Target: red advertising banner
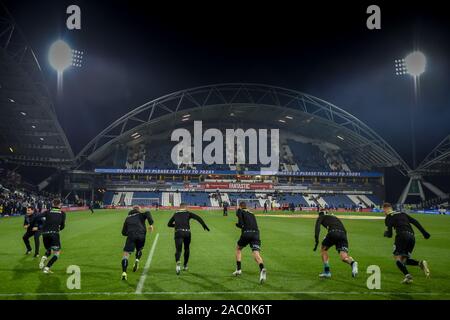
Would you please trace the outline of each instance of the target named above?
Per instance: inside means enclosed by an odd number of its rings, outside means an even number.
[[[248,190],[262,190],[273,189],[273,185],[269,183],[233,183],[213,182],[211,183],[206,183],[200,184],[199,183],[198,188],[203,189],[227,189]]]

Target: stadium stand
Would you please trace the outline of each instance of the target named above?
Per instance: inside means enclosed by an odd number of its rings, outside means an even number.
[[[204,192],[185,192],[181,193],[181,198],[182,202],[190,205],[197,206],[210,206],[211,204],[210,197],[209,199],[209,194]]]
[[[300,142],[288,139],[287,142],[290,149],[294,157],[294,159],[299,169],[305,171],[322,171],[329,170],[329,167],[324,155],[318,147],[310,143],[305,144]]]

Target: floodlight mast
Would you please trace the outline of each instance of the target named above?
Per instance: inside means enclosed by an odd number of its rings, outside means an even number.
[[[411,110],[411,128],[412,150],[413,170],[417,169],[416,156],[415,122],[414,119],[414,110],[417,109],[420,77],[425,71],[427,62],[426,57],[421,51],[415,50],[402,59],[395,60],[396,75],[403,75],[408,74],[413,77],[414,85],[414,104]],[[412,194],[410,188],[413,183],[417,183],[420,192],[419,194],[422,200],[425,201],[425,195],[422,189],[422,179],[420,175],[410,175],[410,180],[408,184],[405,188],[399,200],[399,204],[404,204],[408,195]]]

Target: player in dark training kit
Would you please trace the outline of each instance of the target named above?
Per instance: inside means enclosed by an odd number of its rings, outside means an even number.
[[[427,261],[423,260],[419,261],[410,258],[415,245],[415,237],[413,229],[411,226],[412,223],[422,233],[425,239],[429,239],[430,235],[421,225],[418,221],[407,214],[403,212],[394,211],[391,204],[386,203],[382,206],[385,213],[385,224],[387,228],[384,234],[385,237],[391,238],[393,235],[393,229],[395,229],[396,233],[393,255],[397,266],[405,276],[405,277],[402,283],[407,284],[412,283],[413,279],[411,275],[407,269],[406,265],[419,266],[428,278],[430,274]]]
[[[256,219],[252,212],[248,211],[247,207],[245,202],[239,202],[239,208],[236,213],[238,219],[238,223],[236,223],[236,226],[241,229],[241,234],[240,238],[237,243],[236,252],[236,263],[237,267],[233,274],[234,276],[238,276],[242,274],[241,265],[242,249],[249,245],[252,251],[252,254],[255,260],[258,264],[260,268],[260,283],[266,282],[266,270],[263,263],[263,260],[260,254],[261,244],[259,230]]]
[[[47,274],[53,273],[50,269],[59,257],[61,248],[60,237],[60,231],[65,228],[66,215],[61,209],[61,201],[55,198],[52,202],[52,208],[49,210],[37,216],[33,223],[33,227],[37,226],[40,221],[42,224],[42,233],[43,243],[46,250],[45,255],[40,259],[39,268],[44,270],[42,271]],[[46,265],[45,264],[46,260],[53,254],[53,255]]]
[[[348,253],[348,243],[346,230],[342,222],[334,215],[323,209],[319,211],[319,216],[316,221],[315,228],[315,244],[314,251],[316,251],[318,246],[320,230],[321,225],[325,227],[328,231],[328,232],[321,244],[321,256],[324,267],[324,271],[318,275],[323,278],[331,278],[331,273],[329,263],[328,249],[335,245],[342,261],[350,265],[352,270],[352,276],[356,277],[358,273],[358,264]]]
[[[136,255],[135,262],[133,268],[133,272],[136,272],[139,266],[139,261],[142,255],[142,251],[144,247],[146,238],[146,230],[145,221],[148,221],[149,227],[149,232],[153,231],[153,225],[154,221],[149,211],[141,212],[140,206],[134,206],[132,210],[128,214],[123,225],[122,235],[127,237],[125,245],[123,250],[122,267],[122,280],[127,280],[127,271],[129,255],[136,250]]]
[[[24,218],[24,222],[23,227],[27,230],[23,236],[23,240],[25,244],[26,248],[26,255],[30,254],[32,250],[29,239],[32,237],[34,238],[35,249],[34,258],[39,257],[39,251],[40,243],[39,239],[40,235],[40,230],[42,227],[42,223],[38,222],[35,225],[34,221],[37,217],[37,215],[34,211],[34,207],[28,207]]]
[[[201,217],[191,212],[186,210],[186,205],[181,203],[180,208],[171,218],[168,223],[168,227],[171,227],[175,229],[174,235],[176,251],[175,255],[176,267],[176,274],[179,275],[181,271],[181,265],[180,261],[182,250],[184,244],[184,257],[183,270],[187,271],[190,252],[191,233],[190,226],[190,218],[198,221],[206,231],[210,231],[210,230]]]

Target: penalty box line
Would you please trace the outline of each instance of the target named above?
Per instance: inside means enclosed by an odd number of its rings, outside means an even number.
[[[140,278],[136,289],[135,294],[141,294],[142,292],[147,275],[148,271],[150,267],[155,250],[157,242],[159,237],[159,233],[157,233],[154,241],[153,242],[151,250],[149,255],[146,261],[142,274]]]
[[[387,295],[395,295],[430,296],[450,296],[450,292],[385,292],[381,291],[359,292],[349,291],[351,292],[327,291],[265,291],[236,291],[198,292],[141,292],[133,292],[77,292],[55,293],[0,293],[0,297],[12,297],[35,296],[86,296],[90,295],[93,296],[97,295],[106,296],[112,296],[145,295],[221,295],[236,295],[249,294],[254,295],[258,294],[281,295],[287,295],[291,294],[302,295],[350,295],[348,296],[357,295],[363,295],[367,296],[374,295],[374,296],[378,295],[382,296]]]

